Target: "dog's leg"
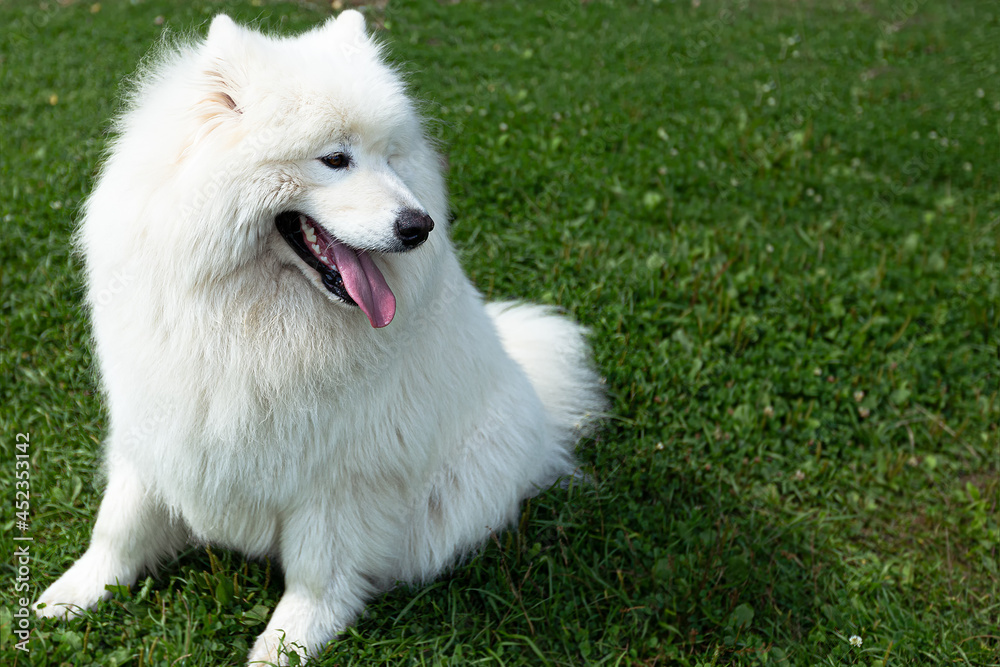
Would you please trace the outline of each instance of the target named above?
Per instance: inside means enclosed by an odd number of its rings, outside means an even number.
[[[257,639],[249,655],[248,665],[272,664],[288,665],[288,654],[295,652],[302,658],[312,658],[351,623],[364,607],[365,600],[373,593],[371,583],[349,564],[353,561],[350,554],[336,551],[330,526],[320,524],[328,515],[319,511],[304,513],[302,522],[289,522],[282,526],[281,558],[285,575],[285,592],[275,609],[265,630]]]
[[[145,487],[130,466],[118,464],[110,470],[108,483],[96,521],[90,546],[82,557],[55,582],[46,589],[32,607],[40,617],[63,617],[79,615],[82,610],[92,608],[111,595],[106,585],[131,585],[144,568],[155,565],[158,560],[172,554],[186,542],[187,532],[182,522],[169,516],[165,508],[149,496]]]

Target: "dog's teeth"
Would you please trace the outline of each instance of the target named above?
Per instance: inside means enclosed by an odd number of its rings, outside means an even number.
[[[300,214],[299,222],[300,226],[300,230],[308,241],[314,244],[317,240],[315,232],[311,224],[310,225],[306,216]]]
[[[317,243],[313,242],[312,244],[311,242],[311,247],[317,255],[318,256],[322,257],[322,252],[320,248]],[[312,239],[314,241],[315,239],[316,238]]]

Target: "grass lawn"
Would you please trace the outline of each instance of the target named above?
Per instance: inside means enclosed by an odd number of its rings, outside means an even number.
[[[1000,360],[1000,5],[982,0],[761,1],[391,1],[370,12],[392,54],[405,68],[449,159],[455,238],[466,268],[484,294],[557,304],[591,328],[597,359],[614,404],[602,435],[580,449],[594,487],[551,491],[525,504],[520,526],[434,584],[391,591],[321,657],[320,665],[1000,665]],[[300,31],[334,12],[324,3],[18,2],[0,1],[0,180],[3,481],[0,658],[2,665],[238,665],[283,591],[279,569],[221,550],[195,549],[75,622],[35,621],[28,654],[16,649],[18,546],[30,544],[30,597],[34,598],[86,548],[101,492],[99,453],[106,420],[95,387],[77,260],[69,254],[68,239],[97,167],[123,82],[163,29],[204,34],[210,16],[222,11],[278,32]],[[17,541],[14,482],[17,433],[30,433],[30,543]]]

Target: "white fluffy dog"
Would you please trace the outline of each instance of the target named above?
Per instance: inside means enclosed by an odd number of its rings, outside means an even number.
[[[83,218],[78,241],[84,255],[95,346],[111,419],[106,448],[107,486],[88,551],[35,603],[39,616],[66,616],[109,597],[106,584],[128,584],[190,542],[220,544],[256,556],[275,556],[285,572],[285,592],[250,654],[250,661],[283,661],[286,648],[313,655],[354,620],[369,596],[396,581],[426,581],[517,517],[519,501],[574,470],[573,447],[604,403],[581,328],[541,306],[486,304],[462,272],[447,234],[447,204],[441,164],[398,75],[384,63],[358,12],[347,11],[310,32],[289,39],[266,36],[218,16],[204,42],[165,49],[141,74]]]

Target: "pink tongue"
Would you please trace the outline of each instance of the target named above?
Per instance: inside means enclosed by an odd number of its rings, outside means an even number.
[[[334,241],[333,245],[327,250],[332,252],[336,266],[342,277],[348,293],[366,315],[374,328],[384,327],[390,323],[394,316],[396,304],[394,296],[377,266],[366,252],[358,252],[338,241]]]

